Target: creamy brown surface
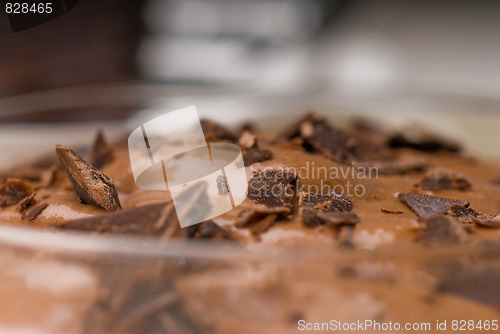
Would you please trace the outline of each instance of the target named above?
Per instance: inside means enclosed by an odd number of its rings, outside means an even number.
[[[233,267],[183,276],[174,283],[188,310],[197,316],[200,326],[215,328],[214,333],[295,333],[297,328],[297,317],[309,321],[327,322],[331,319],[346,321],[377,319],[403,322],[472,319],[495,319],[499,318],[498,307],[452,294],[436,293],[436,285],[443,277],[438,271],[428,270],[412,260],[406,262],[399,260],[383,260],[372,263],[360,261],[351,264],[355,269],[355,275],[339,275],[338,263],[329,268],[330,264],[278,268],[272,264],[241,263]],[[270,150],[273,154],[272,159],[246,167],[249,180],[255,173],[268,168],[294,168],[303,170],[309,166],[309,178],[300,178],[302,185],[321,185],[322,181],[330,185],[362,185],[367,192],[362,196],[349,196],[354,203],[354,211],[360,219],[353,232],[354,249],[362,251],[383,248],[410,255],[417,249],[427,247],[416,242],[418,231],[417,216],[396,197],[398,193],[414,192],[468,201],[471,208],[483,213],[500,214],[500,186],[492,183],[500,174],[500,166],[495,163],[455,153],[428,153],[407,149],[397,149],[395,155],[404,161],[419,159],[425,161],[426,169],[441,168],[463,175],[472,185],[470,191],[450,190],[427,191],[418,186],[425,172],[383,175],[367,179],[359,179],[350,177],[331,179],[312,177],[312,170],[322,167],[344,169],[353,165],[335,162],[321,154],[307,152],[299,145],[289,141],[274,144],[269,135],[257,132],[260,148]],[[309,251],[335,253],[339,242],[333,230],[325,227],[311,228],[305,227],[295,209],[289,220],[280,220],[258,238],[251,237],[249,229],[235,227],[240,211],[257,206],[247,198],[239,207],[213,220],[249,250],[263,253],[273,249],[291,249],[303,247]],[[34,220],[26,221],[14,206],[0,209],[0,221],[4,223],[48,228],[55,223],[96,215],[107,214],[105,210],[80,202],[63,171],[58,168],[53,184],[47,187],[33,185],[37,194],[35,206],[46,203],[48,207]],[[100,170],[113,180],[123,209],[171,201],[168,192],[139,190],[134,184],[126,145],[121,143],[115,147],[113,159]],[[479,227],[471,223],[466,240],[461,244],[465,250],[487,240],[500,243],[500,229]],[[490,264],[480,257],[473,269],[489,266],[498,269],[498,263]],[[5,176],[21,178],[25,170],[8,171]],[[381,210],[398,211],[402,213],[386,213]],[[436,259],[440,251],[436,247]],[[209,308],[214,302],[217,308]]]

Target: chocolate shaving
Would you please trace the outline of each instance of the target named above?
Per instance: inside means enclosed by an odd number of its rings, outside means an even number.
[[[247,197],[256,203],[265,205],[269,207],[284,207],[291,208],[291,204],[294,194],[293,186],[296,180],[296,175],[293,173],[277,170],[268,170],[270,171],[259,172],[253,176],[249,182],[248,193]]]
[[[272,157],[272,153],[270,150],[262,149],[250,149],[248,150],[244,150],[242,154],[243,161],[245,166],[249,166],[255,163],[260,162],[271,159]]]
[[[417,241],[421,242],[427,245],[435,245],[454,244],[462,242],[466,240],[467,236],[466,232],[464,230],[456,220],[446,215],[436,215],[432,216],[419,218],[418,221],[422,226],[419,236],[417,237]]]
[[[34,197],[35,199],[36,194],[34,191],[32,194],[26,197],[18,203],[16,210],[19,212],[21,212],[28,208],[30,206],[35,203]]]
[[[299,193],[299,207],[313,208],[319,211],[328,212],[348,212],[352,211],[354,205],[352,201],[346,196],[342,194],[338,194],[333,191],[326,194],[314,193],[310,193],[303,192]]]
[[[398,210],[394,210],[383,208],[382,208],[379,210],[383,213],[394,214],[403,214],[403,212]]]
[[[81,199],[82,203],[91,204],[109,211],[114,211],[121,208],[117,193],[112,180],[107,176],[86,162],[70,149],[59,146],[56,146],[56,152],[61,164],[65,170],[76,194]]]
[[[437,152],[442,151],[455,153],[460,151],[460,146],[456,143],[452,141],[438,137],[425,131],[418,127],[413,126],[412,128],[408,128],[404,133],[397,133],[391,136],[388,141],[389,148],[410,148],[416,150],[428,152]]]
[[[162,235],[167,228],[172,225],[178,225],[177,217],[173,209],[168,216],[162,216],[167,210],[165,208],[172,204],[159,203],[121,210],[102,215],[79,219],[55,224],[54,226],[59,229],[106,233],[115,233],[135,235]]]
[[[500,216],[496,216],[492,218],[494,219],[479,219],[475,217],[473,219],[474,223],[481,226],[486,227],[496,228],[500,228]]]
[[[263,207],[258,207],[254,209],[248,209],[241,212],[239,216],[235,225],[236,227],[249,229],[252,235],[256,237],[270,229],[275,223],[277,221],[283,218],[290,213],[290,209],[286,207],[275,207],[271,208]]]
[[[306,122],[301,125],[301,135],[304,140],[305,144],[335,161],[344,162],[353,161],[353,156],[352,152],[355,145],[355,139],[345,131],[335,128],[324,122]]]
[[[252,133],[248,131],[244,131],[246,132],[243,132],[238,141],[238,143],[242,148],[247,149],[256,149],[258,148],[258,144],[256,136]]]
[[[205,136],[209,138],[213,138],[217,140],[225,140],[233,142],[237,142],[238,138],[232,132],[228,130],[224,127],[209,120],[204,119],[200,121],[201,125],[203,131]]]
[[[88,159],[91,165],[98,169],[102,168],[105,165],[113,158],[114,148],[106,142],[102,129],[98,129],[95,139],[90,151]]]
[[[191,226],[185,229],[187,231],[185,235],[188,238],[200,239],[221,240],[232,240],[231,235],[224,229],[215,223],[213,221],[209,220],[196,225]]]
[[[428,171],[420,183],[423,188],[429,190],[440,190],[453,189],[463,191],[469,190],[471,188],[471,184],[463,176],[441,169],[434,169],[429,171]]]
[[[448,198],[438,197],[414,193],[400,193],[398,197],[402,203],[409,207],[417,216],[422,217],[445,213],[450,209],[451,205],[456,204],[461,205],[467,207],[469,206],[469,202],[461,200],[457,200]]]
[[[459,205],[452,205],[449,210],[448,213],[453,216],[457,218],[459,222],[466,224],[472,224],[474,223],[480,226],[489,227],[500,227],[500,221],[496,220],[495,214],[483,214],[478,212],[471,208]]]
[[[22,218],[27,220],[30,221],[31,221],[38,217],[48,206],[48,204],[46,203],[38,205],[34,208],[28,213],[27,214],[22,216]]]
[[[299,195],[299,213],[302,219],[303,224],[308,227],[313,228],[327,224],[331,224],[335,219],[348,218],[352,220],[356,220],[354,216],[343,217],[342,215],[338,216],[332,215],[323,215],[320,213],[343,213],[352,211],[353,207],[353,203],[347,196],[338,194],[332,191],[331,193],[327,194],[307,193],[301,192]]]
[[[18,179],[7,179],[6,183],[0,188],[0,207],[2,208],[17,204],[18,203],[33,193],[33,190],[31,186],[22,180]]]

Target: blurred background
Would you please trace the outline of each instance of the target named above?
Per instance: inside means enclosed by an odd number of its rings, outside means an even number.
[[[335,94],[400,94],[411,93],[455,95],[497,99],[500,89],[500,2],[494,1],[451,0],[446,1],[356,0],[139,0],[82,0],[73,10],[55,20],[21,32],[12,33],[6,15],[0,14],[0,97],[50,89],[99,83],[126,82],[141,80],[171,84],[194,85],[237,85],[248,89],[278,92],[331,92]]]
[[[136,108],[83,108],[84,104],[99,92],[106,92],[104,99],[94,105],[165,96],[178,97],[189,92],[211,96],[218,95],[225,99],[236,94],[248,94],[259,97],[270,96],[301,100],[306,107],[322,109],[320,101],[329,101],[345,111],[361,110],[372,115],[390,115],[391,120],[406,118],[407,111],[417,114],[432,127],[446,127],[450,114],[444,113],[439,122],[428,116],[439,111],[460,112],[460,130],[449,132],[456,137],[471,131],[472,145],[486,152],[491,149],[491,139],[477,137],[478,133],[493,133],[500,128],[500,54],[500,2],[492,0],[424,0],[420,1],[384,0],[81,0],[76,7],[61,17],[30,29],[12,33],[7,16],[0,13],[0,123],[24,121],[111,120],[130,118]],[[479,123],[472,115],[476,110],[491,121]],[[177,103],[181,107],[198,102],[187,98]],[[80,106],[79,112],[68,112],[67,107]],[[52,111],[31,113],[34,107]],[[59,94],[44,93],[55,89],[59,90]]]

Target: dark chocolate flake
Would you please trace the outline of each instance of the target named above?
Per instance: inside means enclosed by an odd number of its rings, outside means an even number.
[[[418,237],[417,241],[421,242],[427,245],[434,245],[455,244],[466,240],[467,234],[458,222],[454,219],[446,215],[434,215],[434,216],[418,218],[418,222],[422,224],[422,228]]]
[[[349,213],[353,208],[353,202],[346,196],[332,192],[328,194],[308,193],[301,192],[299,195],[299,211],[303,224],[308,227],[313,228],[330,223],[341,218],[341,216],[329,215],[325,215],[325,213]],[[355,219],[352,215],[349,219]]]
[[[296,174],[279,170],[271,170],[269,171],[259,172],[253,176],[249,182],[248,193],[247,197],[256,203],[263,204],[269,207],[284,207],[291,208],[291,204],[294,193],[293,186],[292,186],[296,180]]]
[[[468,224],[472,224],[474,223],[480,226],[487,227],[500,227],[500,220],[496,218],[494,214],[483,214],[478,212],[471,208],[459,205],[452,205],[448,213],[453,216],[457,218],[461,223]]]
[[[398,197],[402,203],[409,207],[413,212],[422,217],[445,213],[450,209],[451,205],[456,204],[461,205],[467,207],[469,206],[469,202],[461,200],[457,200],[453,199],[420,194],[414,193],[402,193],[398,195]]]
[[[100,208],[103,208],[108,211],[114,211],[121,208],[117,193],[112,180],[107,176],[86,162],[70,149],[59,146],[56,146],[56,152],[62,165],[65,169],[68,176],[72,184],[74,190],[83,203],[92,204]]]
[[[23,181],[18,179],[7,179],[6,183],[0,188],[0,207],[4,208],[18,203],[33,193],[33,189],[30,185]]]
[[[403,212],[398,210],[393,210],[385,208],[381,208],[380,210],[382,213],[395,214],[403,214]]]
[[[451,189],[463,191],[469,190],[471,188],[471,184],[461,175],[456,174],[446,170],[440,169],[434,169],[427,172],[423,179],[421,180],[421,184],[422,188],[429,190],[442,190]]]
[[[222,240],[231,240],[232,238],[228,232],[215,223],[213,221],[209,220],[193,226],[195,231],[189,235],[185,235],[189,238],[199,239]]]
[[[306,192],[301,192],[299,195],[299,207],[313,208],[319,211],[330,212],[348,212],[352,211],[354,205],[352,201],[346,196],[342,194],[338,194],[333,191],[325,194]]]
[[[264,149],[249,149],[243,151],[242,155],[244,163],[245,166],[249,166],[255,163],[261,162],[272,158],[272,153],[270,150]]]
[[[26,197],[18,203],[17,208],[16,208],[18,212],[22,212],[23,211],[33,204],[34,204],[35,200],[34,199],[36,195],[36,194],[34,191],[32,194]]]
[[[402,133],[395,134],[389,138],[388,143],[389,147],[394,148],[410,148],[416,150],[428,152],[437,152],[441,151],[452,152],[460,152],[460,146],[456,143],[450,140],[442,138],[433,134],[431,134],[424,130],[418,127],[413,127]]]
[[[339,129],[335,128],[324,122],[307,122],[301,125],[301,134],[306,144],[311,146],[315,150],[323,154],[333,160],[341,162],[348,162],[353,160],[352,152],[354,148],[355,140],[350,134]]]
[[[49,204],[45,203],[37,206],[30,211],[25,215],[22,217],[29,221],[31,221],[38,217],[48,206],[48,205]]]
[[[166,206],[171,206],[172,204],[159,203],[161,204],[154,204],[112,212],[107,214],[74,220],[56,224],[55,227],[61,229],[106,233],[116,233],[136,235],[162,235],[169,226],[174,225],[178,226],[178,221],[174,210],[171,210],[169,215],[165,216]]]
[[[224,127],[209,120],[204,119],[200,121],[203,132],[205,136],[210,138],[214,138],[218,140],[225,140],[235,142],[239,139],[233,133]]]

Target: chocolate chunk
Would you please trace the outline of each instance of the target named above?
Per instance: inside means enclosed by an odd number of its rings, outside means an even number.
[[[17,207],[17,211],[20,212],[24,211],[27,208],[33,204],[34,204],[35,200],[34,199],[36,195],[36,194],[34,191],[32,194],[26,197],[18,203]]]
[[[412,193],[402,193],[398,195],[398,197],[402,203],[409,207],[418,216],[430,216],[438,214],[445,213],[450,209],[451,205],[456,204],[461,205],[467,207],[469,206],[469,202],[461,200],[457,200],[448,198],[438,197],[420,194]]]
[[[247,149],[256,149],[258,148],[258,144],[256,136],[252,133],[248,131],[244,131],[246,132],[243,132],[238,141],[238,143],[242,148]]]
[[[429,190],[440,190],[453,189],[463,191],[469,190],[471,188],[471,184],[462,176],[443,169],[434,169],[427,172],[423,179],[421,180],[421,184],[422,188]]]
[[[74,190],[84,204],[91,204],[109,211],[114,211],[121,208],[117,193],[112,180],[107,176],[86,162],[70,149],[59,146],[56,146],[56,152],[61,164],[64,168],[72,184]]]
[[[467,237],[466,233],[464,230],[456,220],[446,215],[436,215],[432,216],[419,218],[418,222],[423,225],[417,240],[427,245],[434,245],[455,244],[464,241]]]
[[[160,203],[133,208],[121,210],[101,215],[64,222],[53,225],[57,228],[62,229],[82,231],[106,233],[116,233],[136,235],[162,235],[169,226],[178,224],[177,218],[174,210],[171,210],[169,215],[165,217],[161,216],[167,211],[165,207],[172,206],[172,202],[168,204]]]
[[[23,215],[23,218],[29,221],[31,221],[38,217],[48,206],[47,202],[43,204],[41,204],[32,209],[30,212],[25,215]]]
[[[255,163],[260,162],[271,159],[273,153],[269,150],[263,149],[250,149],[248,150],[244,150],[242,154],[243,161],[245,166],[249,166]]]
[[[256,203],[263,204],[269,207],[284,207],[291,208],[291,204],[294,193],[293,187],[295,186],[296,176],[294,173],[278,170],[268,170],[263,172],[259,172],[253,176],[249,182],[248,193],[247,197]]]
[[[301,192],[299,195],[299,213],[302,219],[303,224],[309,227],[313,228],[330,223],[334,220],[341,217],[334,218],[332,215],[320,215],[320,213],[329,213],[350,212],[353,208],[353,203],[347,196],[338,194],[332,191],[331,193],[327,194],[307,193]],[[351,215],[350,218],[354,219]]]
[[[7,179],[6,183],[0,188],[0,207],[2,208],[10,206],[18,203],[33,193],[33,189],[30,185],[23,181],[18,179]]]
[[[382,208],[379,210],[383,213],[396,214],[403,214],[403,212],[398,210],[394,210],[383,208]]]
[[[200,121],[202,129],[204,133],[205,137],[212,138],[219,140],[225,140],[233,142],[237,142],[238,138],[230,131],[224,127],[209,120],[204,119]]]
[[[450,152],[460,152],[460,146],[454,142],[429,133],[421,128],[413,126],[412,128],[408,128],[404,133],[397,133],[391,136],[388,141],[388,145],[392,148],[410,148],[416,150],[428,152],[437,152],[441,151]]]
[[[478,302],[488,304],[498,308],[500,305],[500,285],[497,283],[500,282],[500,270],[497,268],[487,268],[476,271],[468,271],[462,270],[461,272],[450,275],[446,275],[444,279],[437,286],[438,291],[455,294]]]

